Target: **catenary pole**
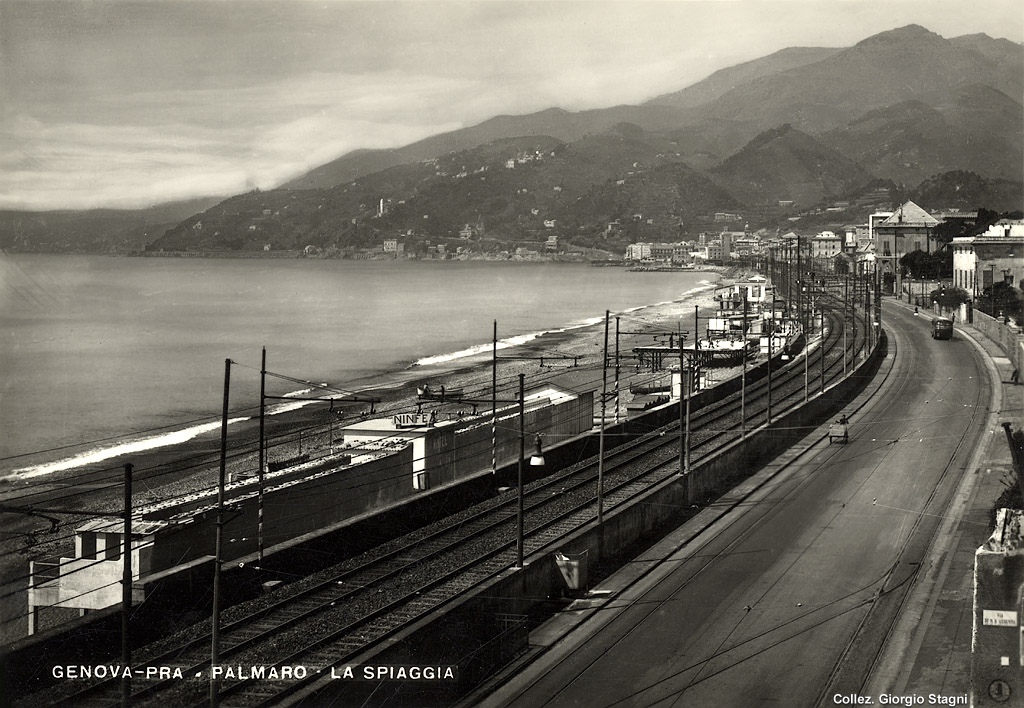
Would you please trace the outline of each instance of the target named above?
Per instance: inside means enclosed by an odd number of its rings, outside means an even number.
[[[214,669],[219,665],[220,643],[220,594],[222,551],[224,516],[224,502],[226,478],[226,461],[228,413],[231,360],[225,359],[225,369],[221,434],[221,443],[217,503],[217,517],[215,533],[215,546],[211,643],[211,667],[210,700],[211,708],[216,708],[219,704],[219,689],[220,679],[214,675]]]
[[[850,309],[849,302],[849,277],[847,272],[844,276],[844,291],[843,314],[843,367],[844,379],[848,374],[847,357],[847,351],[848,341],[847,337],[849,328],[847,325],[849,318],[849,313]]]
[[[266,364],[266,347],[263,346],[261,356],[260,413],[259,435],[258,470],[258,563],[262,567],[264,555],[264,485],[265,463],[265,400]]]
[[[614,420],[615,424],[620,423],[620,367],[619,344],[619,316],[615,317],[615,349],[614,354],[615,358],[614,379],[614,403],[615,407]]]
[[[492,401],[491,420],[492,464],[492,475],[497,475],[497,400],[496,396],[497,380],[497,322],[495,318],[493,322],[492,349]]]
[[[603,523],[603,491],[606,410],[607,392],[607,367],[610,311],[606,310],[604,333],[604,339],[602,365],[602,387],[600,407],[599,452],[597,490],[597,517],[599,526]]]
[[[518,405],[519,409],[519,441],[517,499],[517,567],[524,568],[524,488],[525,424],[525,408],[524,383],[525,375],[521,373],[518,375],[519,387]]]
[[[775,324],[775,290],[773,286],[772,299],[771,321],[769,325],[768,340],[767,379],[767,423],[771,424],[772,404],[772,361],[773,349],[772,344],[774,336]]]
[[[684,401],[685,395],[685,374],[684,355],[682,334],[680,333],[678,337],[679,355],[679,380],[678,403],[679,427],[679,472],[682,476],[687,473],[686,462],[686,446],[685,405]]]
[[[747,362],[748,328],[747,313],[748,309],[747,288],[744,286],[743,295],[743,310],[742,333],[742,355],[741,392],[741,438],[745,437],[746,427],[745,390],[746,384]]]
[[[124,465],[124,492],[123,547],[122,552],[123,562],[121,636],[122,664],[125,668],[121,684],[121,708],[128,708],[131,703],[131,688],[132,682],[131,671],[130,617],[132,609],[132,584],[133,580],[131,539],[132,535],[132,475],[133,465],[128,463]]]
[[[824,338],[825,334],[824,329],[824,307],[817,307],[820,320],[820,335],[819,350],[820,372],[820,392],[824,393],[825,387],[825,342]],[[815,301],[815,305],[821,301],[820,297]]]

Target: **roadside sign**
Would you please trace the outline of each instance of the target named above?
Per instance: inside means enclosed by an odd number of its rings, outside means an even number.
[[[1013,611],[995,610],[983,610],[983,625],[997,626],[1016,627],[1018,624],[1017,612]]]

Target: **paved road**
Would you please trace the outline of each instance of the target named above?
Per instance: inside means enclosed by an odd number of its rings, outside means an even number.
[[[936,342],[929,337],[928,321],[897,308],[885,308],[893,368],[878,395],[851,416],[849,445],[820,443],[777,474],[749,503],[704,537],[677,550],[657,571],[629,590],[493,696],[486,704],[520,706],[795,706],[836,705],[832,692],[868,670],[900,605],[980,433],[989,396],[986,370],[968,341]]]

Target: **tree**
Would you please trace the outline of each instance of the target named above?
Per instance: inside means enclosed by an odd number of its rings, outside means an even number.
[[[996,223],[1001,217],[998,212],[989,210],[984,208],[979,208],[977,218],[972,231],[974,235],[984,233],[991,225]]]
[[[963,219],[950,219],[944,220],[934,227],[932,231],[932,235],[938,243],[944,246],[952,242],[953,238],[973,235],[974,222]]]
[[[944,249],[934,253],[926,253],[922,251],[913,251],[900,258],[900,269],[903,276],[911,275],[914,279],[937,279],[951,275],[952,271],[952,251]]]
[[[956,287],[946,287],[944,286],[932,291],[929,295],[931,301],[937,303],[943,308],[948,309],[952,309],[971,300],[970,294],[964,289]]]
[[[998,281],[994,285],[985,288],[976,305],[982,310],[995,317],[1011,317],[1018,323],[1024,320],[1024,297],[1020,289],[1014,287],[1004,281]]]

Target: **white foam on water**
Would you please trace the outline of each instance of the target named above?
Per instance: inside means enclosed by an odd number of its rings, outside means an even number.
[[[544,330],[498,340],[496,349],[501,350],[527,343],[545,335],[563,333],[596,325],[604,320],[603,316],[594,317],[556,329]],[[493,341],[453,352],[421,358],[415,361],[411,366],[425,366],[445,363],[490,352],[494,347]],[[654,307],[662,306],[678,302],[716,287],[716,283],[708,280],[701,280],[699,286],[683,292],[677,300],[642,305],[622,310],[622,313],[631,313]]]
[[[151,436],[106,447],[93,449],[56,461],[14,470],[6,479],[25,480],[101,462],[116,457],[123,457],[136,453],[186,442],[198,436],[218,429],[221,425],[220,420],[188,427],[183,429]],[[227,420],[229,425],[249,420],[247,416]]]

